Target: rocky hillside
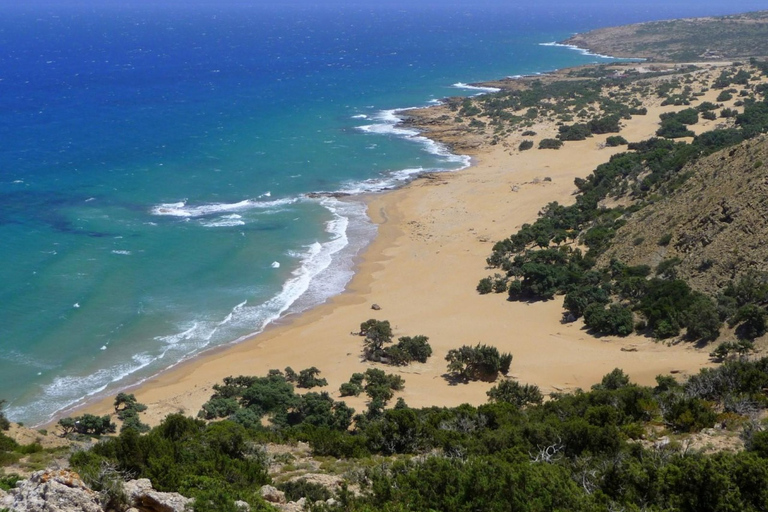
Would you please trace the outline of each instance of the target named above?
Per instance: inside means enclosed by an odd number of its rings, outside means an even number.
[[[768,10],[750,13],[717,17],[695,18],[651,22],[599,29],[582,34],[578,34],[563,42],[600,53],[621,57],[639,57],[657,61],[694,61],[704,59],[729,59],[768,55]]]
[[[768,137],[763,136],[709,156],[696,163],[688,170],[694,174],[683,186],[672,194],[643,209],[618,230],[612,246],[601,258],[604,263],[615,257],[631,265],[647,264],[654,267],[663,260],[678,258],[682,261],[676,268],[677,276],[686,280],[694,288],[713,295],[728,282],[749,271],[768,272]]]

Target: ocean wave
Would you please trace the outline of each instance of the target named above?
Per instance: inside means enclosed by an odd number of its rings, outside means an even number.
[[[245,225],[245,221],[242,220],[242,216],[237,214],[233,214],[229,215],[226,215],[213,220],[207,221],[201,221],[201,225],[205,227],[227,227],[240,226]]]
[[[158,216],[168,216],[190,218],[201,217],[226,212],[230,212],[245,211],[255,209],[266,209],[295,203],[299,198],[286,198],[270,201],[258,201],[250,199],[245,200],[234,203],[212,203],[193,206],[189,206],[186,200],[174,203],[165,203],[155,206],[151,210],[152,214]]]
[[[494,93],[502,90],[499,88],[493,87],[489,87],[475,86],[459,82],[460,83],[453,84],[452,87],[460,89],[475,91],[479,91],[479,94]]]
[[[471,158],[466,155],[453,154],[447,146],[421,135],[421,131],[411,128],[406,128],[400,125],[402,118],[397,114],[421,107],[408,107],[408,108],[384,110],[376,114],[373,118],[377,123],[357,127],[367,133],[400,137],[422,145],[427,152],[443,159],[446,163],[457,164],[457,168],[449,169],[452,171],[466,169],[471,163]],[[353,192],[357,191],[366,192],[387,189],[403,181],[400,177],[407,176],[409,180],[416,174],[427,172],[436,172],[449,170],[440,168],[420,169],[407,169],[391,172],[389,176],[376,180],[367,180],[363,182],[359,182],[354,186],[346,186],[342,188],[342,192]],[[369,186],[373,184],[378,184],[378,188]]]
[[[590,50],[579,47],[575,45],[566,44],[555,42],[547,42],[545,43],[539,43],[540,46],[561,47],[576,51],[581,54],[585,56],[589,56],[607,59],[618,59],[615,57],[591,52]]]

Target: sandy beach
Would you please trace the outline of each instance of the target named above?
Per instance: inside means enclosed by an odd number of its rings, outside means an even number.
[[[398,394],[412,407],[485,403],[491,383],[451,384],[446,378],[445,354],[454,347],[482,342],[514,355],[509,377],[539,386],[544,393],[588,388],[616,366],[623,369],[636,383],[653,384],[656,375],[672,373],[681,378],[711,364],[706,349],[695,349],[691,344],[665,345],[643,336],[594,338],[585,331],[582,322],[562,323],[562,297],[539,303],[508,302],[501,294],[480,295],[475,290],[478,280],[492,273],[484,263],[495,242],[512,234],[524,223],[534,221],[542,207],[552,201],[570,205],[574,199],[574,177],[586,177],[599,164],[626,148],[604,148],[605,135],[565,144],[560,150],[532,150],[518,153],[516,144],[484,146],[473,152],[474,164],[465,171],[428,175],[403,188],[367,198],[370,218],[378,225],[378,236],[363,254],[356,273],[346,292],[304,314],[285,317],[263,333],[236,345],[212,351],[168,371],[129,391],[149,407],[144,420],[155,425],[168,413],[181,412],[193,416],[210,396],[212,386],[228,375],[264,375],[269,369],[291,367],[296,371],[315,365],[330,384],[323,389],[338,399],[338,387],[354,373],[376,366],[403,375],[406,389]],[[427,363],[401,367],[389,367],[361,361],[362,337],[351,334],[366,319],[390,320],[396,336],[427,335],[434,351]],[[661,112],[681,109],[648,104],[648,114],[625,121],[621,135],[632,142],[647,139],[655,133]],[[84,408],[88,412],[103,414],[111,412],[111,396]],[[537,126],[539,138],[556,134],[554,122]],[[363,396],[347,401],[359,411],[365,407]],[[695,129],[706,129],[710,122],[702,122]],[[379,312],[371,309],[372,303],[381,306]]]

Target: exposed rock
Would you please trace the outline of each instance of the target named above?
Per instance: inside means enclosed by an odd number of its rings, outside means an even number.
[[[99,503],[99,495],[86,486],[78,474],[70,470],[44,470],[33,473],[28,480],[23,480],[18,483],[16,488],[0,499],[0,508],[7,508],[12,511],[37,512],[104,512]]]
[[[178,493],[159,492],[153,489],[151,482],[147,479],[139,479],[126,482],[124,489],[129,498],[129,502],[141,512],[183,512],[192,501]]]
[[[247,502],[243,501],[235,501],[234,504],[238,509],[244,512],[250,512],[251,509],[249,504]]]
[[[680,188],[631,216],[625,225],[618,230],[610,249],[598,259],[601,266],[607,266],[613,257],[629,265],[645,264],[654,267],[663,260],[677,258],[681,261],[675,268],[676,275],[687,282],[695,290],[714,295],[728,283],[752,271],[768,272],[768,167],[761,162],[768,162],[768,137],[763,135],[722,152],[715,153],[684,169],[693,174]]]
[[[261,487],[259,492],[263,499],[271,503],[276,503],[285,504],[286,500],[284,492],[281,491],[270,485],[266,485]]]
[[[382,309],[381,308],[378,304],[373,303],[375,304],[372,304],[371,309],[374,310],[378,311]]]

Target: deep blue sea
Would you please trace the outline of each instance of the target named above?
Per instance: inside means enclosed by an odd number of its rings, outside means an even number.
[[[736,12],[759,7],[760,1],[722,8],[714,2],[683,5],[647,2],[611,7],[608,2],[581,3],[543,0],[534,6],[503,2],[368,5],[360,3],[207,6],[188,3],[160,7],[150,4],[0,5],[0,398],[8,399],[11,419],[36,424],[98,392],[115,392],[207,349],[258,332],[279,316],[309,308],[342,291],[352,275],[354,259],[376,233],[359,202],[305,198],[313,191],[374,191],[401,184],[423,170],[459,170],[468,162],[408,131],[395,129],[392,109],[425,105],[451,95],[477,93],[454,85],[513,75],[528,74],[605,59],[565,48],[541,45],[590,28],[668,17]]]

